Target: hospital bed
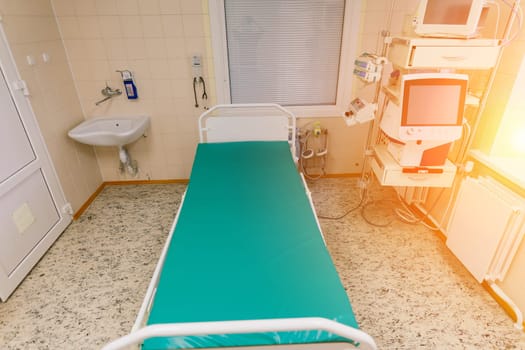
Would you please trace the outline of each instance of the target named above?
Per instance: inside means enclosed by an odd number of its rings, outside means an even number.
[[[294,157],[296,123],[294,115],[280,106],[272,104],[253,104],[249,105],[218,105],[199,117],[200,142],[195,155],[190,181],[131,333],[106,345],[103,350],[127,349],[129,345],[138,344],[145,350],[190,348],[253,349],[377,349],[374,340],[358,327],[349,301],[326,247],[306,184],[297,170]]]

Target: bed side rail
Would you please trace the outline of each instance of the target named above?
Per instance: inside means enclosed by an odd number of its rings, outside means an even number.
[[[173,234],[180,215],[181,210],[183,206],[186,195],[186,190],[182,196],[178,209],[164,245],[158,262],[155,268],[152,278],[150,282],[135,322],[131,332],[133,332],[141,328],[145,324],[148,313],[149,315],[150,308],[156,292],[156,289],[160,276]]]
[[[325,246],[327,246],[325,238],[317,214],[313,200],[311,192],[308,186],[305,178],[303,173],[300,173],[300,175],[305,192],[309,201],[310,206],[317,225],[322,237]]]
[[[313,318],[292,318],[276,319],[206,322],[184,323],[160,324],[150,325],[117,339],[103,347],[102,350],[122,350],[129,346],[137,344],[149,338],[158,337],[191,336],[198,336],[214,334],[234,334],[276,332],[309,331],[316,331],[320,330],[330,332],[348,340],[354,347],[365,350],[376,350],[377,347],[372,337],[362,331],[325,318],[311,317]]]

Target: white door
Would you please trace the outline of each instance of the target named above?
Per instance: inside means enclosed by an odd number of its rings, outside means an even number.
[[[0,28],[0,202],[0,299],[5,301],[71,221],[71,211],[65,199],[56,174],[54,170],[30,105],[25,95],[29,92],[24,88],[25,84],[21,81],[2,29]]]

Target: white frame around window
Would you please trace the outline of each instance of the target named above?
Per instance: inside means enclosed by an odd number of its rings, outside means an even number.
[[[342,41],[336,104],[335,105],[297,106],[287,106],[287,108],[299,117],[326,117],[341,116],[347,108],[351,99],[353,75],[353,62],[356,56],[358,43],[358,34],[360,25],[361,9],[361,0],[346,0],[345,5],[345,9]],[[216,88],[217,104],[227,104],[231,103],[229,79],[229,73],[225,23],[224,0],[209,0],[209,9],[211,38],[213,53]]]

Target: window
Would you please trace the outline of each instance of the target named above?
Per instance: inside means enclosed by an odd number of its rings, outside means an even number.
[[[523,157],[525,154],[525,118],[523,118],[523,112],[525,108],[525,96],[524,92],[525,82],[525,59],[523,59],[520,67],[509,99],[493,144],[490,153],[495,156],[514,157]]]
[[[353,63],[357,39],[358,24],[360,12],[360,1],[330,0],[296,0],[292,1],[274,0],[210,0],[210,14],[218,103],[259,103],[272,102],[286,106],[301,116],[329,116],[340,115],[350,100]]]
[[[476,135],[477,147],[480,148],[471,150],[470,155],[497,173],[518,186],[523,190],[525,186],[525,120],[523,117],[523,111],[525,107],[525,95],[524,91],[525,83],[525,58],[522,58],[521,64],[516,71],[507,67],[505,72],[500,74],[504,76],[500,81],[501,90],[508,88],[508,82],[512,77],[516,77],[510,92],[509,98],[506,104],[502,109],[498,103],[497,107],[503,110],[496,109],[486,118],[484,128],[478,131]],[[498,93],[500,92],[497,88],[491,88]],[[505,75],[509,75],[509,79],[506,79]],[[498,116],[501,112],[501,118]]]

